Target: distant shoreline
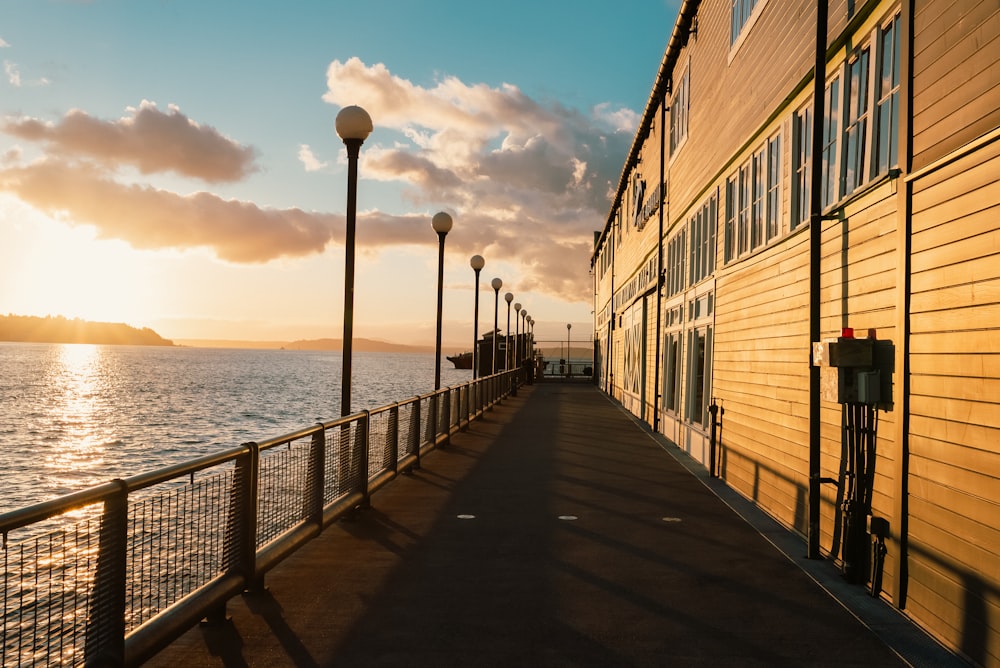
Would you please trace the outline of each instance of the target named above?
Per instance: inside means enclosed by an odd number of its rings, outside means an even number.
[[[22,316],[9,314],[0,318],[0,342],[24,343],[118,345],[252,349],[342,351],[342,340],[329,338],[291,341],[266,340],[196,339],[165,339],[150,328],[136,328],[123,323],[94,322],[57,316]],[[434,352],[433,346],[407,345],[372,339],[353,338],[353,350],[357,352],[396,352],[417,353]]]
[[[264,340],[190,339],[175,339],[176,345],[190,347],[279,350],[298,351],[325,351],[342,352],[342,339],[325,339],[286,341]],[[378,340],[359,338],[353,338],[352,343],[352,351],[357,352],[397,352],[420,353],[434,352],[434,346],[420,346],[399,344]]]

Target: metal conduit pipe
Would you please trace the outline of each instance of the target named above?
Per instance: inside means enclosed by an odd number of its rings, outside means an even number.
[[[828,13],[827,0],[817,0],[816,35],[814,75],[812,145],[811,157],[810,228],[809,232],[810,262],[809,299],[809,347],[810,351],[809,398],[808,517],[807,558],[820,559],[821,414],[821,397],[820,368],[812,358],[812,342],[819,342],[821,338],[820,275],[822,232],[822,175],[823,167],[822,154],[824,121],[826,56]]]

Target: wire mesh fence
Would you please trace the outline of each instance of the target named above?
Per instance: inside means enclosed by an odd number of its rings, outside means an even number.
[[[324,520],[324,511],[359,493],[366,499],[372,479],[394,475],[400,465],[475,417],[510,391],[512,371],[305,429],[298,432],[91,488],[82,492],[0,515],[3,571],[0,666],[36,665],[139,664],[182,630],[264,576],[257,564],[259,554],[287,540],[306,523]]]

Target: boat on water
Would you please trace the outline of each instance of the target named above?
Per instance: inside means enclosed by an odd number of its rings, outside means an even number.
[[[456,369],[472,369],[473,363],[473,354],[470,350],[462,353],[450,356],[446,356],[447,360],[451,361]]]

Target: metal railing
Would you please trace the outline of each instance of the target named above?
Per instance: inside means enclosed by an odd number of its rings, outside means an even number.
[[[456,432],[509,394],[521,380],[511,371],[306,428],[276,438],[244,445],[144,474],[118,479],[72,494],[0,515],[3,569],[0,665],[136,665],[145,661],[203,618],[223,618],[227,600],[244,591],[262,588],[265,573],[344,514],[366,506],[370,495],[407,468],[419,468],[422,453],[445,442]]]

